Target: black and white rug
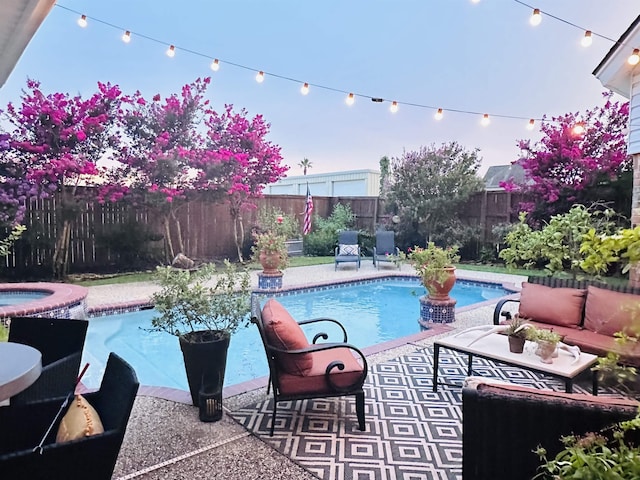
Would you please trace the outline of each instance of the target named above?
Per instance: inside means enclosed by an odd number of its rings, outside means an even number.
[[[269,436],[272,407],[272,399],[234,411],[232,416],[254,434],[268,444],[323,480],[421,480],[432,479],[445,480],[462,478],[461,387],[439,385],[437,394],[432,391],[432,347],[425,350],[372,366],[366,384],[366,431],[362,432],[357,428],[354,397],[286,402],[279,402],[274,437]],[[493,377],[523,385],[564,391],[564,383],[528,371],[476,358],[474,362],[474,375]],[[467,374],[466,357],[442,349],[441,353],[439,379],[460,385]],[[574,386],[574,391],[585,393],[590,386],[588,377],[585,382]]]

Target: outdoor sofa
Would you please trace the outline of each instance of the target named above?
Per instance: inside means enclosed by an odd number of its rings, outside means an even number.
[[[523,283],[519,299],[502,299],[495,307],[493,319],[495,325],[509,321],[502,318],[504,306],[511,302],[519,302],[518,314],[535,327],[551,329],[561,335],[566,344],[579,346],[582,351],[605,357],[609,351],[619,353],[621,363],[640,367],[640,342],[627,342],[624,346],[617,343],[614,334],[618,332],[637,333],[640,329],[640,289],[627,286],[615,286],[599,283],[547,277],[529,277],[528,281]]]
[[[563,448],[560,438],[571,434],[580,435],[590,432],[600,432],[615,423],[634,418],[638,410],[638,402],[630,399],[594,396],[585,394],[572,394],[481,380],[467,384],[462,391],[463,435],[463,478],[471,480],[531,480],[541,462],[535,451],[540,445],[547,450],[547,459],[553,459]],[[636,431],[629,434],[629,440],[637,445],[640,440],[640,432]]]

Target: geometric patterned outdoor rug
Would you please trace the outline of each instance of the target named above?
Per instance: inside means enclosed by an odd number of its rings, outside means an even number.
[[[421,351],[406,355],[394,360],[371,366],[365,387],[366,428],[364,432],[358,430],[353,396],[279,403],[274,437],[269,436],[273,398],[235,411],[230,414],[253,434],[319,478],[325,480],[415,480],[432,479],[445,480],[462,478],[461,387],[439,385],[437,393],[432,392],[432,346]],[[474,375],[487,376],[538,388],[548,388],[564,391],[564,384],[554,379],[524,370],[476,358],[474,362]],[[466,357],[443,349],[440,356],[440,379],[461,384],[467,374]],[[586,393],[590,383],[579,384],[573,387],[575,392]]]

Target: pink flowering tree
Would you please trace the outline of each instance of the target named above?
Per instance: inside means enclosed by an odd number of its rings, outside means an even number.
[[[226,179],[225,186],[234,228],[233,232],[239,261],[243,262],[242,246],[245,236],[242,213],[246,208],[256,208],[251,199],[261,196],[264,188],[267,184],[275,182],[284,176],[289,167],[281,164],[280,147],[267,140],[270,126],[259,114],[250,119],[246,109],[234,113],[232,105],[226,105],[223,113],[210,112],[205,121],[207,129],[207,148],[223,158],[226,163],[226,171],[231,173]]]
[[[24,214],[25,202],[30,198],[36,197],[45,198],[58,193],[59,203],[56,210],[57,234],[52,262],[54,278],[61,278],[66,275],[68,268],[69,247],[72,222],[82,210],[80,198],[86,190],[81,188],[96,183],[101,172],[96,164],[109,148],[114,148],[119,140],[111,128],[121,100],[121,93],[117,86],[99,83],[97,92],[87,99],[62,93],[46,94],[41,91],[39,82],[29,79],[19,106],[9,103],[4,115],[13,129],[2,142],[5,147],[0,155],[4,180],[0,186],[1,220],[19,222]]]
[[[518,142],[523,154],[515,163],[521,165],[525,174],[524,181],[520,184],[510,181],[502,184],[506,189],[525,193],[528,200],[519,206],[520,210],[528,213],[534,223],[549,219],[553,215],[567,213],[573,204],[589,205],[597,201],[612,202],[617,210],[630,209],[632,160],[626,153],[625,133],[629,112],[629,104],[611,101],[612,93],[604,93],[604,105],[588,110],[584,114],[570,113],[543,122],[541,128],[543,138],[534,144],[527,140]],[[583,133],[575,133],[574,126],[579,123],[585,127]]]
[[[208,101],[203,98],[211,79],[205,78],[184,86],[179,94],[173,94],[163,100],[158,94],[148,101],[138,92],[126,100],[120,116],[124,140],[114,158],[120,164],[110,172],[111,181],[101,191],[101,200],[114,202],[125,198],[132,202],[145,205],[160,216],[163,226],[167,256],[173,259],[177,253],[185,253],[182,229],[177,212],[200,194],[206,191],[208,198],[221,197],[215,192],[222,188],[218,179],[223,176],[220,172],[220,159],[216,152],[208,151],[204,146],[204,139],[197,129],[208,111]],[[175,246],[171,238],[178,239]],[[210,181],[205,181],[205,172]]]

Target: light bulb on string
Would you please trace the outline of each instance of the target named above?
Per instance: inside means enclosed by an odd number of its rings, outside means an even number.
[[[211,70],[214,71],[218,71],[220,67],[218,58],[214,59],[210,65]]]
[[[471,0],[472,3],[476,4],[480,2],[480,0]]]
[[[541,12],[540,9],[535,8],[531,17],[530,18],[530,23],[532,26],[536,26],[540,24],[542,20]]]
[[[634,66],[640,63],[640,49],[636,48],[632,51],[634,52],[629,56],[627,61],[630,65]]]
[[[588,30],[587,30],[584,35],[584,36],[581,41],[581,45],[584,47],[589,47],[592,43],[592,32]]]
[[[170,45],[166,52],[166,55],[171,58],[173,58],[175,55],[175,47],[174,45]]]
[[[355,101],[355,97],[353,93],[349,93],[345,101],[348,106],[349,106],[353,105]]]
[[[488,114],[483,114],[483,116],[481,120],[481,125],[484,126],[488,126],[490,123],[490,119]]]
[[[572,130],[573,134],[578,136],[582,135],[585,131],[585,126],[583,122],[577,122],[574,126]]]
[[[264,80],[264,73],[263,71],[259,71],[256,76],[255,78],[258,83],[262,83]]]
[[[131,32],[127,30],[122,36],[122,41],[125,43],[130,43],[131,39]]]
[[[303,95],[307,95],[309,92],[309,85],[308,83],[304,83],[300,89],[301,94]]]
[[[87,25],[87,16],[83,14],[77,21],[77,23],[80,27],[85,28]]]
[[[397,101],[393,101],[390,107],[390,111],[393,113],[396,113],[398,110],[398,105]]]
[[[530,119],[527,125],[527,129],[529,130],[533,130],[535,126],[535,121],[534,119]]]
[[[442,108],[438,108],[435,114],[434,113],[434,118],[437,120],[441,120],[443,117],[443,110]]]

